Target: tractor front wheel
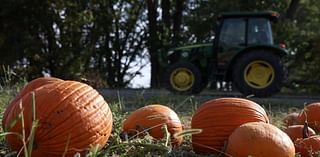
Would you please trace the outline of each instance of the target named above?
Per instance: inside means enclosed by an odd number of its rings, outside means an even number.
[[[166,88],[172,92],[180,94],[197,94],[201,92],[203,90],[204,86],[202,83],[202,76],[200,70],[194,65],[190,63],[184,62],[179,62],[181,63],[176,63],[170,66],[166,71],[164,77],[164,81]]]

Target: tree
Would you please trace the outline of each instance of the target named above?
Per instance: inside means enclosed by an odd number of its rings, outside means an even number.
[[[89,77],[100,80],[111,87],[124,87],[128,85],[132,77],[140,73],[137,71],[129,71],[130,67],[135,66],[144,66],[136,62],[138,55],[145,56],[144,52],[146,33],[146,25],[143,21],[144,7],[143,1],[135,0],[107,1],[73,1],[69,0],[45,1],[14,1],[3,0],[2,11],[0,15],[1,22],[0,29],[0,47],[2,60],[0,64],[5,65],[10,65],[21,77],[25,77],[29,80],[33,79],[42,75],[42,72],[47,72],[56,77],[79,80],[83,77]]]
[[[148,20],[148,28],[149,33],[148,42],[148,47],[150,56],[151,66],[151,87],[159,87],[162,80],[160,74],[164,73],[162,68],[161,70],[158,61],[159,53],[167,51],[171,47],[179,45],[181,43],[183,43],[181,38],[182,16],[183,12],[185,8],[185,0],[176,0],[172,1],[168,0],[164,0],[160,1],[156,0],[147,0]],[[160,16],[159,10],[161,10],[162,16]]]

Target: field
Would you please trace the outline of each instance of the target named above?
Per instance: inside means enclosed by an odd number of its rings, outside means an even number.
[[[187,133],[184,137],[184,142],[180,147],[176,148],[167,145],[168,141],[165,139],[158,141],[153,141],[148,136],[142,139],[136,139],[130,142],[124,141],[119,137],[121,130],[122,122],[129,113],[143,106],[150,104],[162,104],[168,106],[177,112],[185,128],[186,129],[190,128],[190,124],[192,115],[202,103],[208,100],[222,97],[220,96],[183,96],[162,94],[149,96],[145,96],[142,91],[141,91],[130,97],[123,96],[118,93],[111,95],[104,95],[104,96],[110,107],[113,113],[113,117],[114,121],[112,134],[106,147],[99,151],[92,149],[88,156],[162,156],[183,157],[188,156],[193,157],[200,157],[205,155],[197,155],[192,151],[191,140],[191,135]],[[282,129],[283,125],[282,120],[287,113],[301,110],[305,103],[291,100],[292,99],[277,101],[270,99],[251,99],[261,105],[266,111],[270,119],[271,123]],[[6,87],[0,89],[0,109],[1,113],[0,117],[2,118],[5,107],[15,95],[19,91],[20,87],[18,86],[13,88]],[[15,153],[10,151],[4,140],[3,131],[1,130],[2,135],[0,145],[0,156],[15,156]]]

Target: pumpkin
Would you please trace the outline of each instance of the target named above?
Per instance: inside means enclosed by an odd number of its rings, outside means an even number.
[[[123,122],[122,133],[128,135],[130,139],[135,136],[142,135],[147,131],[152,137],[159,140],[163,138],[165,134],[163,127],[165,125],[167,125],[168,132],[170,133],[172,142],[171,143],[175,146],[179,146],[182,142],[182,137],[175,137],[174,134],[182,132],[183,127],[179,118],[177,114],[170,108],[166,106],[159,104],[151,104],[140,108],[134,111],[126,117],[125,121]]]
[[[72,156],[77,152],[84,154],[92,146],[98,145],[102,147],[105,145],[111,133],[112,125],[112,116],[110,108],[102,96],[94,89],[86,84],[75,81],[54,81],[50,83],[44,83],[48,80],[44,82],[39,81],[37,85],[29,85],[20,92],[26,94],[19,94],[17,100],[11,102],[5,112],[3,120],[3,127],[5,131],[10,132],[22,133],[22,122],[20,118],[12,127],[9,127],[17,116],[22,112],[19,106],[22,105],[26,137],[30,136],[30,131],[32,127],[32,103],[33,99],[32,90],[35,94],[35,119],[39,122],[35,132],[32,154],[33,157],[39,157],[48,156],[52,157],[65,155],[66,156]],[[6,140],[11,149],[18,151],[22,148],[22,142],[16,135],[7,135]],[[28,86],[34,86],[28,90]]]
[[[223,151],[224,146],[227,141],[229,136],[236,128],[245,123],[250,122],[260,122],[269,123],[268,117],[264,109],[259,105],[253,101],[241,98],[218,98],[206,102],[199,107],[192,117],[191,128],[196,129],[200,129],[203,131],[198,134],[192,134],[192,144],[193,150],[197,153],[201,154],[205,154],[218,153]]]
[[[292,125],[296,125],[301,124],[301,123],[298,118],[299,114],[298,112],[293,112],[288,114],[284,117],[283,122],[283,124],[287,127]]]
[[[300,124],[303,124],[306,120],[308,123],[309,127],[311,127],[317,133],[319,133],[320,131],[320,102],[316,102],[306,105],[305,107],[300,113],[298,117]]]
[[[284,129],[284,132],[290,137],[293,142],[300,138],[304,138],[303,131],[304,133],[304,125],[293,125],[291,126],[290,126]],[[308,136],[312,136],[315,135],[315,131],[311,128],[309,127],[307,128],[308,130]]]
[[[320,136],[316,135],[310,137],[302,139],[297,139],[294,144],[295,144],[296,152],[297,154],[298,152],[301,156],[302,157],[312,157],[316,155],[317,152],[319,155],[320,149]]]
[[[226,154],[236,157],[246,157],[250,156],[257,157],[295,157],[295,148],[293,143],[287,134],[282,131],[278,128],[271,124],[260,122],[250,122],[242,125],[235,129],[233,133],[229,136],[226,152]]]

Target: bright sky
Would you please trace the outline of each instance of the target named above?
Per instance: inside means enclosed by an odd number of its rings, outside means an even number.
[[[150,86],[150,82],[151,76],[150,71],[151,73],[151,67],[149,62],[141,71],[141,73],[142,75],[137,76],[131,80],[131,84],[133,84],[129,87],[134,88],[149,88]]]

